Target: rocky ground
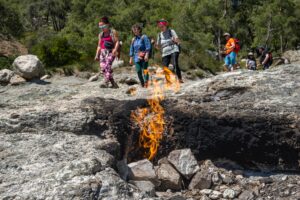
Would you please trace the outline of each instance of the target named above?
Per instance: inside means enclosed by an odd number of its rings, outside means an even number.
[[[32,81],[16,86],[0,86],[0,161],[0,199],[191,199],[300,199],[300,131],[300,75],[300,65],[291,64],[282,66],[263,72],[240,71],[223,74],[199,81],[186,81],[178,92],[168,92],[163,104],[166,111],[167,128],[158,154],[152,163],[145,160],[136,149],[128,154],[128,168],[124,159],[124,152],[128,145],[128,139],[132,137],[134,147],[138,132],[131,129],[130,112],[138,107],[147,107],[146,99],[150,93],[138,86],[128,86],[125,82],[132,84],[128,77],[135,77],[133,69],[127,68],[117,69],[116,80],[121,81],[119,89],[99,88],[99,82],[88,82],[85,78],[55,76],[44,81]],[[136,91],[134,96],[128,92],[129,88]],[[189,159],[185,159],[181,155],[188,155]]]

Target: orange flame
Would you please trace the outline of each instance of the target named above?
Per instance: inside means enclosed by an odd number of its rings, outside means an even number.
[[[164,94],[166,90],[172,90],[177,92],[180,87],[179,83],[174,74],[165,66],[162,71],[160,67],[155,72],[156,78],[150,81],[150,85],[149,89],[151,92],[151,97],[147,101],[150,107],[148,108],[139,108],[131,113],[131,117],[134,122],[138,125],[140,129],[139,142],[139,146],[146,150],[145,157],[152,161],[156,154],[165,129],[165,124],[164,115],[165,111],[160,103],[164,98]],[[167,82],[163,82],[163,81],[165,76]]]

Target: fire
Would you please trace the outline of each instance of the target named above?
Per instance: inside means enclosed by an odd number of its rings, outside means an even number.
[[[174,74],[166,67],[162,69],[158,67],[156,71],[152,74],[148,71],[151,76],[149,83],[150,98],[147,99],[149,106],[148,108],[139,108],[131,113],[131,119],[137,124],[140,129],[139,142],[139,147],[145,148],[145,157],[151,160],[155,157],[161,140],[162,140],[165,127],[165,121],[164,117],[165,111],[160,103],[165,97],[165,92],[168,90],[172,90],[176,92],[180,89],[179,83]]]

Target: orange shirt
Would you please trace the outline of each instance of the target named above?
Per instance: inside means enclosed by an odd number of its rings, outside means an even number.
[[[227,42],[225,46],[226,50],[225,51],[227,55],[231,53],[233,50],[234,52],[235,44],[235,40],[232,38],[230,38]]]

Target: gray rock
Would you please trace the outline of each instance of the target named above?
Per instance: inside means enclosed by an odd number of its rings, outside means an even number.
[[[97,75],[94,75],[89,78],[89,82],[93,82],[98,80],[99,78],[99,74],[95,74]]]
[[[148,196],[150,197],[154,197],[155,195],[155,185],[150,181],[130,181],[130,183],[131,183],[137,187],[137,188]]]
[[[126,159],[122,159],[124,160],[121,160],[117,162],[117,166],[118,172],[120,176],[123,180],[127,181],[129,173],[129,168],[127,164],[127,160]]]
[[[255,198],[255,196],[253,192],[248,190],[243,191],[239,196],[238,199],[243,200],[254,200]]]
[[[182,149],[180,150],[175,150],[171,152],[168,156],[168,159],[171,164],[186,178],[189,179],[199,170],[199,167],[197,161],[192,153],[190,149]]]
[[[157,177],[153,165],[149,160],[145,159],[140,161],[128,164],[129,170],[129,179],[132,180],[137,180],[152,181],[156,186],[157,182]]]
[[[236,192],[234,190],[230,189],[226,189],[223,193],[223,197],[227,199],[234,199],[236,196]]]
[[[47,74],[43,76],[39,79],[42,80],[46,80],[51,78],[52,77],[48,74]]]
[[[209,189],[211,187],[212,183],[212,177],[208,170],[202,170],[198,172],[197,172],[195,176],[192,179],[190,183],[188,188],[191,190],[194,189]]]
[[[212,176],[212,181],[214,185],[220,185],[222,182],[222,178],[220,174],[218,173],[220,172],[214,172]]]
[[[77,71],[79,72],[75,72],[75,76],[79,78],[86,79],[90,79],[92,75],[91,74],[90,72],[83,72]]]
[[[38,57],[34,55],[24,55],[16,58],[13,63],[14,71],[19,75],[24,78],[28,80],[35,78],[40,78],[43,74],[44,76],[44,69],[42,64]]]
[[[126,84],[131,86],[132,85],[138,84],[138,82],[135,78],[131,77],[126,77],[122,78],[119,82],[122,84]]]
[[[204,195],[199,199],[202,200],[210,200],[210,198],[208,196]]]
[[[200,191],[200,193],[205,195],[209,195],[214,191],[210,189],[204,189]]]
[[[222,193],[218,191],[212,191],[212,192],[209,196],[209,198],[214,200],[217,199],[221,198],[222,197]]]
[[[156,171],[157,173],[158,178],[161,183],[159,187],[160,188],[166,190],[166,189],[179,190],[181,189],[181,184],[182,180],[180,176],[176,170],[169,164],[161,164]]]
[[[100,172],[99,175],[100,179],[102,182],[102,186],[99,192],[99,196],[97,199],[105,200],[118,199],[131,199],[131,198],[135,192],[136,196],[137,194],[136,199],[142,199],[142,194],[137,193],[138,191],[136,190],[139,190],[132,187],[119,177],[119,175],[111,168],[106,168],[106,169]]]
[[[0,84],[2,83],[6,84],[9,83],[11,78],[14,74],[14,72],[8,69],[2,69],[4,70],[0,70]]]
[[[287,61],[288,59],[290,63],[300,63],[300,50],[290,50],[285,52],[284,51],[283,57],[287,59]]]
[[[221,174],[222,179],[223,183],[227,184],[230,185],[228,184],[233,184],[234,182],[234,178],[233,174],[232,174],[226,173],[228,174]]]
[[[18,85],[26,83],[26,80],[22,77],[16,74],[12,76],[10,80],[10,84],[13,85]]]

